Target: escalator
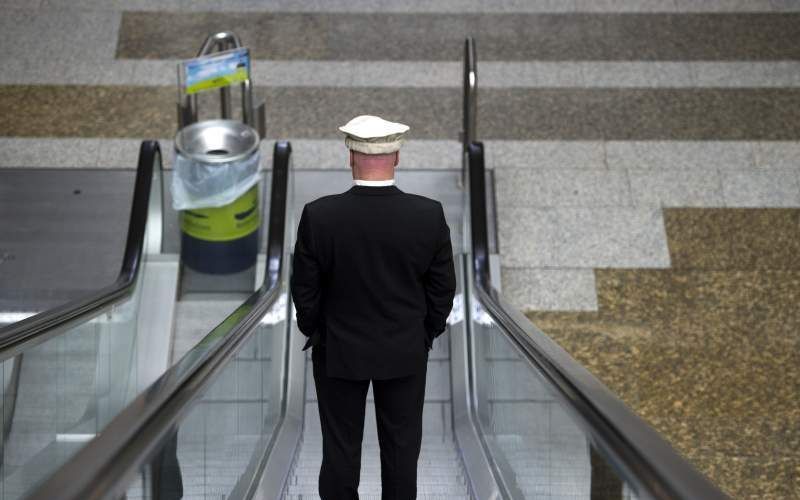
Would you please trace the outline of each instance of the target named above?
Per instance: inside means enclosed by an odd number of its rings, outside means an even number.
[[[30,486],[46,478],[133,399],[137,387],[146,387],[161,374],[150,371],[159,364],[155,356],[146,364],[136,356],[137,330],[142,326],[136,316],[148,299],[144,297],[145,263],[147,256],[160,242],[155,238],[162,230],[153,216],[160,214],[160,152],[156,143],[149,142],[142,145],[133,186],[133,194],[121,266],[114,282],[98,290],[86,293],[38,314],[28,313],[3,314],[4,324],[0,325],[0,361],[3,367],[2,403],[3,423],[0,476],[2,480],[2,498],[23,498]]]
[[[429,380],[425,406],[423,448],[420,459],[419,498],[725,498],[602,385],[502,299],[491,283],[483,147],[475,143],[468,145],[464,197],[464,233],[471,251],[460,253],[459,290],[447,333],[437,340],[429,361]],[[144,393],[113,419],[104,431],[31,494],[30,498],[177,498],[178,484],[184,498],[316,498],[316,477],[322,452],[309,365],[287,296],[288,254],[297,212],[288,187],[301,176],[288,168],[289,145],[278,145],[285,153],[274,162],[268,245],[268,274],[264,286]],[[362,498],[379,498],[380,488],[374,421],[368,412],[362,471]]]
[[[135,174],[121,267],[112,283],[94,291],[74,293],[70,300],[51,306],[58,294],[33,304],[51,304],[40,313],[13,311],[0,313],[0,351],[3,423],[0,438],[0,499],[24,498],[34,486],[46,478],[96,435],[139,394],[159,378],[188,348],[197,329],[203,334],[230,314],[248,295],[243,293],[181,294],[179,256],[165,240],[170,234],[165,200],[164,177],[172,174],[163,170],[159,143],[145,140],[141,146]],[[89,213],[96,218],[95,192],[78,183],[93,175],[92,189],[109,177],[115,193],[127,189],[129,173],[103,172],[78,173],[77,179],[64,186],[57,184],[72,174],[46,170],[3,172],[3,181],[23,187],[20,197],[26,199],[25,184],[38,188],[42,203],[32,211],[40,216],[53,217],[49,207],[59,207],[73,216]],[[42,231],[46,234],[23,244],[18,267],[29,269],[41,255],[28,258],[24,253],[26,243],[29,248],[48,247],[48,239],[55,231]],[[46,263],[44,276],[58,266],[58,255],[87,233],[78,230],[71,241],[53,242],[49,249],[53,263]],[[89,197],[65,208],[57,192],[66,192],[69,199],[74,192]],[[56,229],[63,233],[76,227],[68,217],[52,220],[67,227]],[[3,304],[29,304],[32,297],[13,296]],[[21,223],[20,234],[37,225]],[[80,248],[88,249],[95,243],[91,238]],[[75,274],[74,269],[55,277],[56,279]],[[3,290],[13,289],[13,283],[5,282]],[[100,251],[107,252],[109,245],[100,245]]]
[[[446,332],[436,340],[429,357],[418,487],[419,498],[457,499],[532,498],[557,499],[721,499],[727,497],[684,461],[661,437],[588,372],[503,298],[497,283],[490,172],[486,172],[483,145],[475,140],[476,76],[472,41],[466,43],[464,122],[464,168],[460,171],[441,171],[398,172],[398,185],[405,190],[430,195],[443,200],[457,258],[458,290]],[[318,498],[316,482],[321,458],[321,441],[309,355],[301,350],[304,339],[296,327],[288,286],[290,253],[301,204],[346,179],[346,172],[294,171],[290,168],[291,148],[288,143],[275,143],[263,285],[147,388],[137,394],[52,474],[25,496],[34,499],[272,499]],[[360,498],[380,498],[380,473],[373,407],[367,406]]]

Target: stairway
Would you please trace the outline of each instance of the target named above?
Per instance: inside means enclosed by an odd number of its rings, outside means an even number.
[[[471,498],[469,485],[453,435],[451,409],[449,332],[445,332],[434,344],[433,349],[429,353],[425,401],[423,411],[423,431],[422,448],[418,464],[418,498],[428,500],[467,500]],[[318,499],[318,477],[322,454],[322,440],[310,356],[306,357],[306,399],[304,428],[302,438],[282,500],[297,500]],[[380,499],[381,494],[380,473],[380,463],[372,388],[370,388],[367,397],[359,495],[363,500]]]
[[[432,435],[423,436],[422,448],[418,465],[418,498],[426,500],[470,500],[468,484],[452,434],[450,436]],[[283,500],[301,500],[318,499],[318,477],[322,454],[322,441],[319,425],[306,425],[302,442],[289,478]],[[381,493],[379,446],[372,428],[369,433],[365,428],[365,438],[362,450],[361,479],[359,490],[359,497],[364,500],[381,499]],[[319,417],[314,413],[306,421]],[[306,410],[317,411],[309,404]]]

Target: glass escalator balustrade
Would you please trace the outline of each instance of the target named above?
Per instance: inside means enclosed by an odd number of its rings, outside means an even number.
[[[576,424],[547,379],[519,352],[506,335],[477,301],[473,301],[471,312],[472,338],[474,342],[476,410],[478,423],[492,460],[508,495],[513,499],[582,500],[590,498],[619,499],[637,498],[617,473],[595,449],[588,434]]]
[[[157,450],[125,488],[127,499],[225,499],[246,498],[258,482],[267,450],[283,417],[286,397],[288,324],[287,319],[290,306],[287,269],[282,265],[276,268],[278,283],[274,299],[246,335],[243,341],[205,389],[201,389],[197,399],[186,402],[186,409],[169,435],[159,441]],[[170,371],[177,378],[195,373],[198,361],[205,359],[219,347],[224,338],[253,312],[255,298],[261,302],[263,290],[256,293],[185,354]],[[290,214],[283,223],[274,227],[283,229],[283,237],[278,241],[288,241],[293,229]],[[283,246],[279,251],[286,254]]]
[[[238,498],[250,486],[259,462],[280,419],[282,402],[284,359],[286,336],[286,284],[284,283],[280,294],[236,355],[227,364],[208,390],[181,421],[175,433],[162,442],[162,447],[140,472],[127,490],[127,499],[158,499],[162,500],[182,498]],[[202,342],[183,358],[198,359],[215,342]]]
[[[137,323],[135,303],[143,299],[135,294],[131,300],[134,310],[120,317],[133,319],[132,336],[120,333],[107,341],[96,340],[99,351],[94,356],[95,387],[81,426],[69,426],[52,434],[50,449],[24,464],[25,489],[16,496],[0,496],[0,500],[22,495],[48,500],[55,497],[81,499],[91,496],[115,498],[241,498],[254,488],[273,435],[284,415],[286,371],[288,289],[284,240],[292,229],[285,219],[287,173],[290,145],[275,145],[282,182],[273,181],[271,205],[282,214],[269,218],[265,284],[161,375],[142,384],[137,381],[136,359],[145,356],[135,350]],[[169,336],[169,330],[149,325],[142,329]],[[75,368],[74,360],[59,360],[57,366]],[[160,245],[157,237],[146,246],[159,253]],[[70,392],[59,387],[55,392],[60,396]],[[46,468],[34,468],[39,461],[46,461]],[[74,405],[74,398],[66,400],[67,406]],[[146,359],[141,371],[149,367]]]
[[[0,500],[11,500],[24,497],[33,487],[46,478],[99,432],[137,393],[138,360],[137,339],[143,275],[140,271],[132,296],[108,308],[94,317],[72,326],[15,356],[3,360],[3,406],[4,426],[2,438],[2,465],[0,469]]]
[[[0,352],[2,400],[2,419],[0,479],[0,500],[12,500],[26,497],[33,488],[48,477],[102,430],[135,397],[142,385],[140,369],[146,355],[140,351],[139,337],[143,325],[139,312],[143,297],[144,269],[148,260],[148,251],[143,251],[136,257],[127,253],[134,250],[136,238],[129,235],[124,265],[131,265],[128,258],[138,258],[138,272],[129,295],[63,326],[50,327],[25,342],[22,347],[12,347]],[[149,189],[137,191],[141,208],[147,209],[147,200],[141,196],[149,191],[151,207],[156,205],[152,198],[160,187],[160,155],[155,144],[142,148],[141,162],[152,161],[152,165],[139,164],[139,175],[153,175],[152,179],[140,178]],[[161,228],[145,224],[143,241],[159,241]],[[7,314],[0,318],[5,324],[20,321],[30,314]],[[132,209],[131,224],[141,216],[136,209]],[[121,286],[119,279],[112,288]]]

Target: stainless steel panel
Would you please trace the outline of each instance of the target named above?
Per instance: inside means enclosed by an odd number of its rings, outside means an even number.
[[[135,172],[99,170],[3,169],[0,173],[0,311],[41,311],[113,282],[119,269],[125,242]]]
[[[461,457],[475,497],[481,499],[498,499],[502,497],[493,473],[490,459],[486,454],[475,421],[475,402],[470,359],[473,354],[472,341],[469,334],[468,321],[471,313],[467,309],[469,302],[464,292],[470,288],[467,282],[469,275],[464,272],[464,255],[458,257],[459,287],[459,297],[466,302],[462,306],[468,315],[450,328],[451,371],[452,387],[452,413],[454,434],[458,444]]]

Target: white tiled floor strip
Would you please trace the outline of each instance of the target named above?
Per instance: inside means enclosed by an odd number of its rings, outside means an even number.
[[[522,141],[485,139],[487,167],[498,170],[531,170],[543,172],[547,170],[598,170],[607,171],[624,170],[644,174],[674,171],[761,171],[800,170],[800,141]],[[135,168],[140,139],[66,138],[38,138],[0,137],[0,167]],[[401,168],[461,168],[460,143],[454,140],[428,140],[410,139],[402,149]],[[281,138],[292,142],[294,168],[346,168],[346,157],[342,139],[303,139]],[[160,138],[166,162],[170,163],[172,147],[171,138]],[[262,144],[262,154],[269,160],[275,138],[266,138]]]

